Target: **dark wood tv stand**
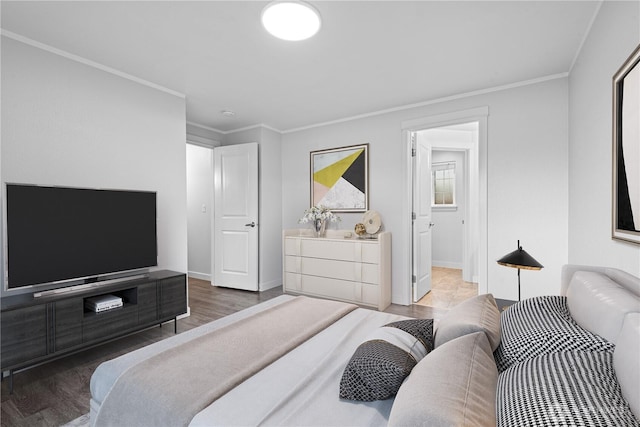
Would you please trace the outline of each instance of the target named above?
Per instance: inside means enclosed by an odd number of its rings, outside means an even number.
[[[35,298],[31,293],[4,297],[1,301],[1,353],[0,357],[2,374],[9,372],[9,388],[12,392],[14,371],[45,362],[153,326],[172,320],[177,334],[177,317],[187,312],[186,274],[165,270],[150,273],[144,277],[96,287]],[[86,298],[109,294],[122,297],[124,306],[99,313],[93,312],[86,308],[84,302]]]

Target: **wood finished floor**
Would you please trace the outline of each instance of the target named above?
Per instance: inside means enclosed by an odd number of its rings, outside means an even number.
[[[89,412],[90,391],[89,386],[91,375],[100,363],[173,335],[173,323],[161,327],[154,327],[132,335],[14,374],[14,394],[8,394],[8,380],[2,381],[0,421],[2,426],[60,426]],[[209,282],[196,279],[189,279],[189,302],[191,316],[178,320],[178,333],[185,331],[278,296],[282,294],[281,287],[257,293],[211,286]],[[385,311],[412,317],[439,318],[448,310],[415,305],[411,306],[392,305]]]

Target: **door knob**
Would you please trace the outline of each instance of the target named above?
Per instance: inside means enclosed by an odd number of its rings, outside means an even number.
[[[252,222],[248,224],[245,224],[245,226],[252,227],[252,228],[256,226],[255,222]]]

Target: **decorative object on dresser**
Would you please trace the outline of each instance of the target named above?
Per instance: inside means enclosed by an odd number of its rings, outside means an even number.
[[[310,152],[310,159],[311,183],[310,190],[312,207],[320,204],[336,212],[365,212],[368,208],[368,144],[351,146]]]
[[[520,286],[520,269],[535,270],[539,270],[544,267],[539,263],[525,251],[523,250],[518,239],[516,250],[504,256],[496,262],[501,265],[518,269],[518,301],[521,301]]]
[[[356,234],[358,234],[359,238],[373,239],[377,238],[377,233],[381,230],[382,224],[379,213],[372,210],[368,210],[363,216],[362,223],[356,224]]]
[[[640,136],[638,132],[640,125],[640,46],[638,46],[616,73],[613,77],[613,151],[612,232],[612,238],[619,240],[640,244],[640,163],[638,159],[640,155]]]
[[[334,222],[342,221],[340,217],[336,215],[327,208],[321,205],[316,205],[304,211],[304,216],[299,221],[299,223],[311,223],[314,232],[316,237],[324,237],[326,229],[327,221]]]
[[[288,293],[303,294],[340,300],[373,307],[382,311],[391,304],[391,232],[381,232],[376,240],[365,240],[345,238],[345,230],[328,230],[326,239],[315,239],[308,230],[300,229],[283,231],[283,290]]]

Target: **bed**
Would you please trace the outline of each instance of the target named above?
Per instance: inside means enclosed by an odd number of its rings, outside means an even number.
[[[564,266],[561,296],[540,296],[518,302],[500,314],[492,294],[481,294],[454,307],[434,325],[433,319],[416,319],[364,309],[348,303],[304,297],[282,296],[101,364],[91,378],[91,424],[97,426],[387,426],[435,425],[439,426],[584,425],[640,425],[640,376],[637,365],[640,342],[640,279],[618,270],[579,266]]]
[[[338,388],[346,364],[356,349],[372,331],[385,324],[408,319],[402,316],[374,311],[335,301],[316,300],[347,311],[343,315],[302,343],[251,375],[196,413],[186,424],[194,426],[231,425],[293,425],[342,426],[355,423],[372,426],[386,425],[393,401],[389,399],[369,402],[356,402],[339,398]],[[160,409],[146,402],[148,384],[130,384],[127,389],[129,396],[124,404],[129,406],[114,417],[104,417],[105,408],[110,400],[116,399],[114,387],[119,378],[126,377],[135,365],[157,354],[181,347],[211,332],[233,325],[267,310],[281,307],[288,302],[301,299],[312,300],[312,298],[284,295],[104,363],[97,368],[91,380],[91,425],[172,425]],[[181,407],[171,405],[178,395],[184,395],[186,390],[168,385],[162,392],[168,399],[163,410],[172,413],[183,411]],[[137,411],[135,416],[124,412]],[[179,370],[183,367],[173,366]]]

